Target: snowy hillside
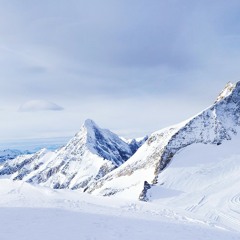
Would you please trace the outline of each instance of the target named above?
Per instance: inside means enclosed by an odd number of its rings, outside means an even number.
[[[148,200],[147,193],[150,188],[158,183],[162,172],[169,164],[177,153],[189,145],[200,143],[207,144],[213,144],[217,146],[226,144],[226,140],[231,140],[237,132],[238,127],[240,124],[240,81],[236,84],[229,83],[221,93],[214,104],[205,110],[190,119],[179,124],[153,133],[141,148],[125,163],[115,170],[111,172],[98,181],[92,184],[87,190],[87,192],[98,195],[109,196],[116,195],[120,197],[126,197],[134,199]]]
[[[184,149],[175,155],[169,167],[168,167],[159,174],[158,183],[148,191],[147,196],[149,200],[157,205],[163,205],[174,209],[184,215],[206,221],[212,224],[219,225],[234,229],[240,229],[240,192],[239,188],[240,176],[240,148],[239,150],[240,135],[237,135],[231,140],[220,146],[212,145],[198,144],[192,145]]]
[[[137,239],[141,240],[156,239],[174,240],[178,239],[191,240],[195,239],[202,240],[211,239],[224,240],[229,239],[234,240],[238,240],[240,236],[240,232],[229,231],[221,226],[214,226],[204,221],[200,221],[189,217],[185,217],[170,209],[165,207],[160,208],[153,203],[148,203],[120,200],[98,197],[82,193],[78,190],[74,191],[68,190],[55,190],[38,186],[33,186],[27,183],[5,179],[0,179],[0,212],[1,216],[0,221],[0,238],[4,240],[20,239],[21,240],[63,240],[68,239],[75,240],[82,239],[86,240],[95,239],[114,240]]]
[[[91,181],[99,179],[114,169],[122,164],[133,155],[136,150],[142,143],[133,142],[135,143],[134,148],[132,142],[128,144],[116,135],[108,130],[99,128],[92,120],[86,120],[81,129],[67,144],[67,145],[54,152],[48,151],[45,149],[38,152],[30,156],[20,156],[17,158],[0,166],[0,175],[11,175],[11,178],[15,180],[22,180],[30,183],[37,184],[54,188],[68,188],[72,189],[83,188],[87,186]]]

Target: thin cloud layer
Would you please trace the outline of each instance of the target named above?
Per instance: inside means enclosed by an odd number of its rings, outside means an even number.
[[[4,122],[0,126],[1,137],[28,137],[44,133],[49,136],[64,136],[66,132],[75,133],[85,118],[92,118],[101,126],[117,129],[126,136],[131,132],[142,132],[148,134],[152,131],[184,119],[202,110],[214,101],[219,92],[228,81],[238,81],[240,76],[240,30],[240,0],[197,1],[187,0],[152,1],[140,0],[94,0],[90,1],[78,0],[56,0],[26,1],[12,0],[10,1],[0,1],[0,66],[0,108],[4,109]],[[13,111],[28,99],[51,99],[64,105],[65,111],[29,114],[17,113],[18,122],[16,123]],[[29,109],[61,110],[55,106],[39,107],[39,103]],[[33,127],[30,134],[28,126]]]
[[[63,109],[64,108],[60,106],[52,102],[51,102],[44,100],[31,100],[27,102],[26,102],[20,106],[19,111],[24,112],[28,112],[45,111],[62,111]]]

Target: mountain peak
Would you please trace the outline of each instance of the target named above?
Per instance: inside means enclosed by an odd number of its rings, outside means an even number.
[[[88,128],[91,127],[89,128],[95,127],[99,128],[97,124],[91,119],[86,119],[83,125],[84,126]]]
[[[95,129],[100,129],[100,127],[91,119],[86,119],[82,125],[80,131],[76,133],[75,137],[81,137],[86,136],[84,137],[87,142],[87,139],[91,136],[93,137]]]
[[[216,103],[220,101],[231,94],[237,85],[238,86],[240,83],[240,82],[239,82],[235,84],[231,82],[228,82],[224,88],[220,93],[217,98],[215,102]]]
[[[131,146],[122,140],[114,133],[109,130],[100,128],[92,119],[86,119],[80,130],[66,145],[55,152],[46,152],[43,150],[33,155],[20,157],[0,167],[0,175],[12,175],[13,180],[23,180],[30,183],[39,184],[52,187],[53,188],[67,188],[74,189],[87,187],[90,183],[99,179],[128,160],[134,153]]]
[[[66,148],[71,149],[71,148],[78,149],[79,152],[83,152],[83,147],[86,151],[90,151],[93,154],[97,155],[102,158],[112,162],[116,166],[120,165],[133,155],[133,152],[130,145],[122,140],[119,136],[107,129],[104,129],[98,126],[94,121],[90,119],[86,119],[79,132],[76,134],[74,138],[70,140],[66,147]]]

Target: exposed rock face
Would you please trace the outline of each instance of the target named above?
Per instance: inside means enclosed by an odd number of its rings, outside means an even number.
[[[231,140],[232,135],[237,134],[237,128],[240,124],[240,81],[236,84],[228,83],[227,85],[217,98],[217,100],[212,106],[190,119],[177,125],[153,133],[141,148],[125,163],[98,181],[90,185],[86,192],[102,195],[114,195],[131,194],[136,198],[146,200],[146,193],[149,186],[158,182],[158,176],[163,169],[167,167],[174,155],[182,149],[192,144],[199,143],[220,145],[225,140]]]
[[[115,134],[108,130],[99,128],[92,120],[86,120],[80,131],[70,140],[66,146],[54,152],[49,152],[46,150],[42,150],[33,155],[25,156],[21,156],[1,166],[0,167],[0,175],[10,175],[15,180],[21,180],[54,188],[66,188],[75,189],[87,187],[90,182],[98,180],[114,169],[122,164],[133,155],[131,145],[122,140]]]
[[[148,138],[148,136],[143,137],[145,138],[136,139],[132,139],[129,141],[128,142],[129,145],[133,154],[145,143]]]

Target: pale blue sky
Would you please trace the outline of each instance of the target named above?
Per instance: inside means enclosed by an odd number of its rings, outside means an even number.
[[[210,105],[227,82],[240,80],[240,1],[198,1],[120,0],[85,1],[77,0],[22,0],[0,0],[0,104],[1,122],[0,126],[1,140],[8,139],[58,137],[71,136],[79,129],[85,118],[92,118],[101,126],[112,130],[121,135],[129,137],[138,137],[187,118]],[[28,111],[21,111],[22,106],[32,106]],[[32,107],[33,99],[37,103]]]

